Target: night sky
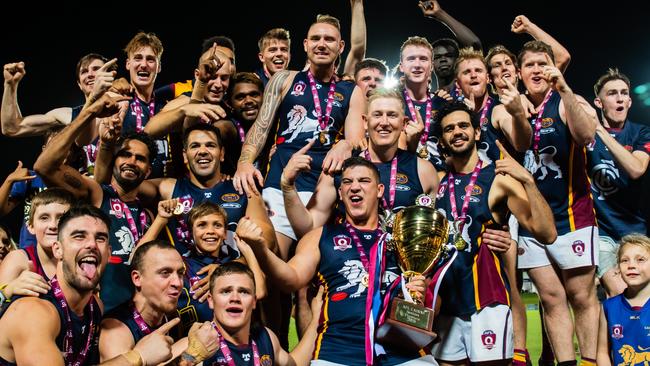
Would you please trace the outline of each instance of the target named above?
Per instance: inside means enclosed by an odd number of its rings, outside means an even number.
[[[119,57],[120,75],[125,75],[123,47],[138,30],[157,33],[166,48],[162,58],[162,71],[157,80],[157,86],[191,78],[203,39],[215,35],[228,35],[236,42],[237,71],[250,71],[258,67],[257,40],[267,30],[274,27],[283,27],[291,31],[292,43],[291,69],[301,68],[305,60],[302,43],[309,25],[319,13],[332,14],[341,20],[344,40],[349,40],[350,12],[349,0],[295,1],[280,0],[270,2],[236,1],[225,7],[224,1],[191,2],[179,1],[177,6],[164,5],[165,10],[156,2],[108,2],[86,3],[53,2],[48,5],[27,1],[15,3],[16,9],[3,8],[3,20],[0,24],[1,53],[0,62],[26,61],[27,74],[19,85],[19,104],[24,115],[46,112],[52,108],[82,104],[82,95],[75,82],[74,67],[79,57],[90,52],[97,52],[109,58]],[[581,11],[566,8],[572,1],[549,0],[542,2],[522,1],[454,2],[441,0],[440,5],[450,14],[473,30],[481,39],[484,50],[500,42],[516,53],[529,36],[510,33],[510,25],[516,15],[524,14],[557,39],[570,51],[572,58],[566,76],[569,85],[589,101],[593,100],[592,83],[609,67],[617,67],[631,78],[634,86],[650,82],[650,46],[650,20],[634,1],[611,1],[605,6],[589,2]],[[437,21],[423,17],[416,0],[365,0],[365,9],[368,37],[367,56],[385,60],[391,68],[399,61],[399,45],[410,35],[425,36],[431,41],[441,37],[450,37],[451,33]],[[2,151],[11,153],[0,165],[0,176],[4,177],[15,168],[16,159],[22,159],[26,166],[32,166],[40,149],[41,138],[9,139],[1,135]],[[632,120],[648,123],[650,109],[635,98],[631,113]],[[12,16],[17,26],[10,26],[6,18]]]

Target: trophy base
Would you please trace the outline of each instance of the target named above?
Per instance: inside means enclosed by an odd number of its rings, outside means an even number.
[[[431,331],[434,311],[425,307],[399,299],[394,299],[391,305],[391,310],[389,318],[377,329],[376,338],[380,344],[399,350],[404,350],[410,353],[414,353],[433,343],[437,339],[437,334]]]

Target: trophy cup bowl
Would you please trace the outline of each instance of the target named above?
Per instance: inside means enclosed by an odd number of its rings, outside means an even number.
[[[445,251],[448,237],[448,221],[444,215],[433,208],[425,206],[410,206],[397,213],[394,221],[392,237],[389,245],[393,247],[397,255],[398,263],[405,278],[426,274],[431,271]],[[437,336],[431,331],[434,315],[434,311],[422,305],[396,298],[391,303],[390,314],[385,322],[377,329],[377,340],[384,345],[390,345],[397,349],[401,349],[415,352],[432,343]]]

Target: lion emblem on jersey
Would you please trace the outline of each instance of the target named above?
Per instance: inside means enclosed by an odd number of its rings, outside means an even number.
[[[618,352],[620,354],[624,361],[621,365],[631,365],[644,364],[646,365],[650,363],[650,352],[647,352],[650,348],[642,348],[638,345],[639,352],[636,351],[632,346],[628,345],[623,345]],[[640,352],[644,350],[646,352]]]
[[[112,255],[128,255],[132,252],[134,245],[133,235],[130,231],[126,226],[122,226],[122,227],[114,233],[120,245],[120,249],[112,251]]]
[[[355,293],[349,296],[351,298],[358,297],[366,290],[366,286],[363,284],[362,279],[367,273],[363,267],[361,260],[345,260],[344,265],[338,272],[347,279],[348,283],[345,285],[337,287],[335,291],[340,291],[348,289],[353,287],[358,286]]]
[[[282,136],[291,135],[285,142],[290,143],[294,141],[301,133],[312,133],[312,137],[316,136],[320,131],[320,127],[317,118],[311,118],[305,107],[301,105],[294,105],[287,115],[287,118],[289,125],[287,129],[281,133]],[[330,136],[326,134],[327,142],[323,145],[328,145],[330,142]]]
[[[556,173],[553,179],[561,179],[563,175],[559,165],[554,162],[554,157],[557,153],[557,149],[553,146],[547,146],[540,150],[539,151],[539,162],[536,161],[534,153],[531,149],[527,151],[524,160],[524,167],[534,176],[539,170],[542,174],[536,180],[544,180],[548,174],[550,170]]]

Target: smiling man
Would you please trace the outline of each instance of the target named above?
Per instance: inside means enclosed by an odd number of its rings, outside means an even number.
[[[130,134],[120,138],[115,146],[102,145],[101,149],[116,150],[115,156],[111,161],[113,167],[110,183],[102,185],[94,180],[84,176],[74,169],[64,164],[65,153],[83,128],[94,121],[95,117],[113,117],[119,110],[118,103],[129,98],[123,97],[114,97],[104,94],[99,100],[83,110],[77,118],[48,144],[35,163],[35,171],[42,176],[48,185],[62,187],[71,192],[76,198],[88,200],[93,206],[98,207],[110,217],[113,223],[110,238],[113,251],[106,275],[103,277],[101,297],[108,311],[131,297],[131,284],[127,263],[131,252],[151,221],[150,215],[137,199],[138,188],[151,171],[151,161],[156,152],[156,146],[150,138],[144,134]]]
[[[131,350],[140,339],[149,334],[167,321],[166,315],[174,315],[183,284],[183,278],[185,271],[184,263],[182,258],[170,243],[156,240],[145,243],[138,247],[133,256],[131,278],[136,290],[132,299],[120,305],[111,312],[105,316],[101,324],[101,334],[99,342],[99,349],[101,360],[107,360]]]
[[[262,36],[258,42],[259,52],[258,57],[262,65],[255,73],[260,79],[265,87],[268,83],[270,79],[276,72],[288,69],[291,56],[290,51],[290,35],[288,30],[281,28],[275,28],[268,31]]]

